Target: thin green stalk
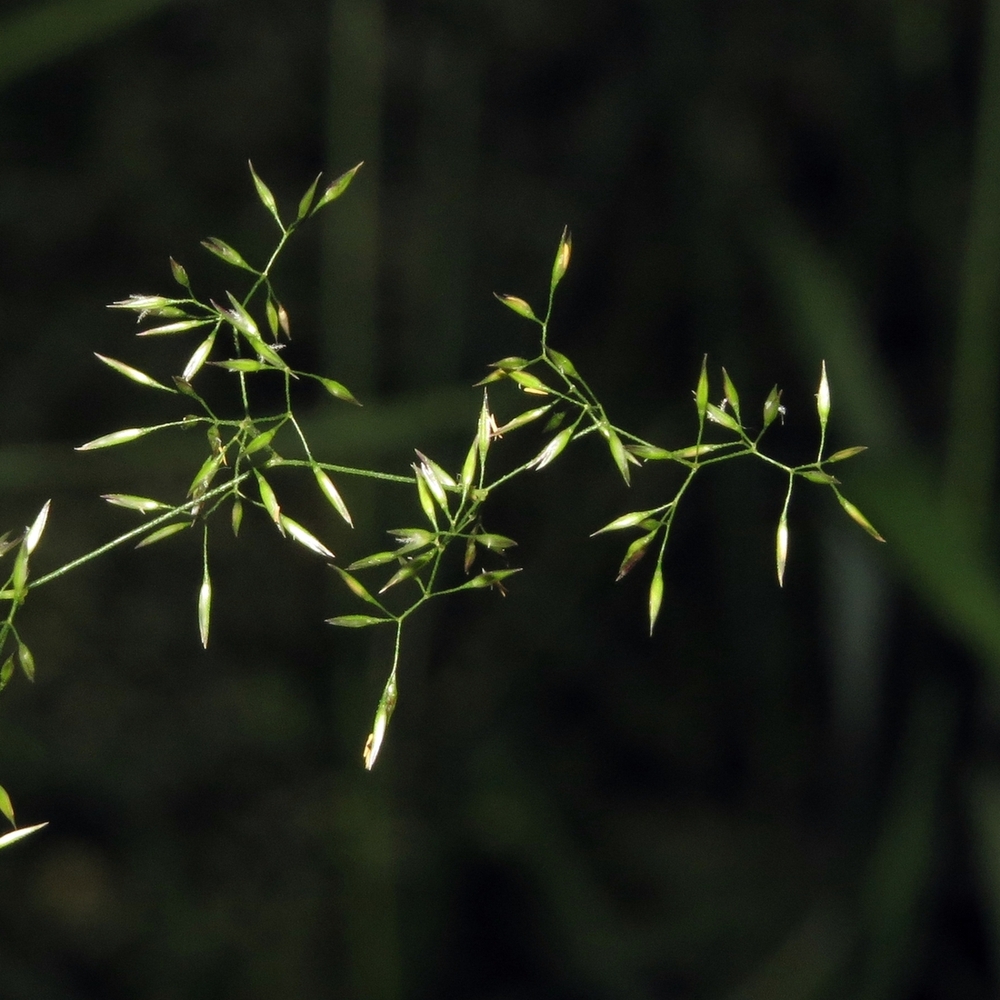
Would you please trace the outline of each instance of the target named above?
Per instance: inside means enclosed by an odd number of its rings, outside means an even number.
[[[279,458],[269,460],[268,468],[281,467],[301,467],[310,468],[314,466],[329,471],[347,475],[373,479],[396,483],[413,485],[415,481],[414,476],[406,476],[324,462],[312,462],[301,460]]]
[[[201,497],[191,500],[152,519],[95,549],[32,581],[29,581],[28,590],[32,590],[61,577],[78,568],[136,538],[149,533],[150,529],[166,523],[179,515],[189,512],[206,501],[230,491],[234,486],[248,477],[251,473],[247,471],[206,493]]]

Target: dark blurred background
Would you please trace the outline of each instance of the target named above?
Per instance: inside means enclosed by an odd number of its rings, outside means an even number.
[[[219,297],[239,279],[197,245],[215,235],[260,261],[276,235],[249,182],[248,156],[288,212],[314,176],[366,162],[347,194],[301,233],[276,275],[292,320],[294,363],[344,381],[367,405],[360,411],[304,393],[301,403],[320,458],[405,472],[415,446],[454,467],[474,430],[485,363],[530,349],[530,327],[491,298],[499,290],[542,303],[561,227],[574,231],[574,259],[558,296],[552,339],[588,377],[616,422],[672,448],[690,443],[696,426],[690,395],[703,353],[730,371],[751,414],[778,381],[789,414],[769,432],[775,455],[804,462],[817,446],[814,398],[822,358],[831,374],[833,447],[871,446],[841,469],[845,492],[889,539],[878,547],[820,487],[796,491],[785,590],[776,586],[772,542],[785,484],[761,464],[732,463],[703,476],[682,505],[668,553],[665,605],[654,639],[645,638],[646,564],[615,586],[623,539],[586,536],[619,513],[666,500],[676,472],[649,466],[628,491],[593,438],[497,497],[487,527],[520,540],[509,596],[468,594],[426,609],[406,638],[397,711],[375,772],[361,769],[361,751],[391,655],[380,636],[334,631],[322,619],[359,610],[329,571],[249,513],[239,540],[215,532],[213,644],[202,652],[194,619],[201,558],[195,535],[109,556],[35,593],[18,620],[39,664],[36,684],[15,679],[0,703],[0,776],[24,823],[51,821],[46,831],[0,854],[0,995],[7,1000],[312,1000],[701,1000],[939,1000],[996,996],[1000,950],[1000,606],[995,517],[1000,331],[1000,4],[937,0],[299,0],[6,0],[0,20],[0,528],[23,526],[53,497],[36,573],[52,568],[133,526],[135,517],[98,499],[105,491],[182,498],[204,447],[181,434],[87,455],[72,446],[117,428],[178,418],[183,405],[124,381],[92,358],[97,350],[167,379],[182,368],[193,341],[136,341],[130,317],[103,308],[130,292],[170,292],[169,254],[186,264],[198,290]],[[274,476],[286,508],[350,560],[384,546],[384,528],[420,521],[410,490],[339,480],[358,525],[352,534],[296,476]],[[511,462],[529,457],[544,438],[531,428],[501,443]],[[495,392],[497,410],[516,413],[516,394]]]

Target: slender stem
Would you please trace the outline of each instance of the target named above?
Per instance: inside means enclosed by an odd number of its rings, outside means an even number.
[[[44,575],[29,583],[28,590],[32,590],[61,577],[73,570],[80,567],[138,537],[148,533],[151,529],[168,522],[179,515],[189,512],[206,501],[229,491],[238,483],[251,474],[247,471],[195,499],[189,501],[157,517]]]
[[[298,435],[308,460],[306,464],[313,469],[316,464],[313,458],[307,439],[298,422],[292,412],[290,404],[287,413],[288,418]],[[288,379],[286,375],[286,389]]]
[[[788,487],[782,509],[781,518],[782,520],[787,519],[787,515],[794,484],[795,475],[793,471],[790,470]]]
[[[395,677],[401,650],[401,640],[403,624],[403,618],[397,620],[392,667],[390,676]]]
[[[365,469],[344,466],[331,463],[307,461],[281,458],[268,461],[268,467],[304,467],[309,468],[316,467],[341,474],[381,480],[396,483],[413,485],[416,477],[410,476],[404,476]]]
[[[825,419],[820,421],[820,430],[821,428],[820,438],[817,455],[815,462],[817,468],[821,466],[823,459],[823,453],[825,448],[827,428],[827,422]]]
[[[753,443],[751,443],[747,453],[753,455],[768,464],[781,470],[786,473],[792,474],[795,470],[759,451]]]

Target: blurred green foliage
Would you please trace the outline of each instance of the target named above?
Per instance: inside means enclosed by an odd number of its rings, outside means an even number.
[[[123,522],[96,494],[186,489],[185,447],[139,442],[128,453],[74,456],[70,447],[115,427],[140,424],[156,404],[93,361],[93,351],[139,360],[130,328],[103,304],[165,283],[168,253],[189,264],[209,234],[250,249],[268,245],[243,169],[247,156],[287,202],[319,171],[366,160],[350,200],[287,260],[281,277],[300,363],[349,384],[367,404],[355,414],[316,399],[309,434],[330,462],[365,458],[405,469],[414,445],[460,463],[484,363],[524,347],[492,290],[539,298],[554,236],[569,222],[576,247],[553,322],[553,339],[588,373],[616,420],[668,443],[688,436],[691,387],[703,352],[729,369],[748,404],[782,385],[789,456],[812,447],[815,373],[825,357],[833,390],[832,446],[870,445],[851,470],[851,495],[890,541],[881,552],[818,492],[794,499],[785,591],[772,582],[773,529],[783,484],[746,466],[706,482],[674,527],[658,636],[645,639],[642,580],[612,585],[620,549],[588,534],[656,490],[654,469],[625,489],[601,456],[570,457],[509,495],[494,528],[519,539],[525,568],[505,601],[459,600],[423,618],[400,670],[405,704],[373,775],[358,760],[387,657],[379,636],[334,634],[321,620],[343,610],[328,571],[292,557],[261,528],[216,560],[213,649],[202,653],[192,623],[201,567],[197,543],[117,556],[43,592],[23,620],[39,665],[36,685],[11,684],[0,704],[0,767],[21,821],[52,824],[0,859],[0,993],[11,999],[309,997],[426,998],[973,998],[995,996],[1000,942],[1000,769],[996,751],[1000,633],[996,500],[1000,211],[1000,4],[613,0],[327,0],[19,2],[0,16],[1,488],[4,526],[27,523],[51,494],[53,515],[40,555],[55,565],[111,536]],[[351,536],[305,492],[345,557],[371,550],[394,513],[392,496],[358,486],[347,497],[358,526]],[[140,367],[159,370],[155,344]]]

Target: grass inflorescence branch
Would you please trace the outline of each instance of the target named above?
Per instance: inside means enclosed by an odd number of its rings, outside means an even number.
[[[499,294],[498,300],[537,329],[537,352],[533,357],[509,356],[492,363],[481,382],[482,401],[462,468],[451,472],[419,450],[408,474],[333,464],[316,455],[293,408],[293,384],[313,380],[338,402],[361,405],[339,380],[292,368],[285,358],[291,338],[290,318],[270,279],[275,264],[299,226],[345,192],[361,164],[320,190],[318,177],[299,200],[294,218],[285,223],[273,194],[251,165],[251,177],[261,203],[278,226],[279,237],[263,269],[256,269],[240,252],[219,238],[205,239],[202,246],[250,282],[245,292],[204,299],[195,295],[186,267],[170,258],[171,275],[183,292],[177,296],[134,294],[110,306],[136,314],[140,337],[197,338],[181,357],[180,373],[164,381],[113,357],[96,355],[104,365],[141,387],[174,396],[186,411],[163,423],[111,431],[79,446],[81,451],[116,447],[164,430],[202,428],[206,450],[183,499],[172,501],[109,492],[104,499],[150,520],[33,581],[28,564],[48,519],[48,503],[21,536],[0,538],[0,558],[13,551],[12,567],[0,594],[8,609],[0,625],[0,691],[10,680],[17,666],[31,680],[35,662],[14,621],[29,592],[133,540],[143,548],[200,526],[202,576],[195,603],[201,644],[209,642],[213,593],[210,569],[209,519],[228,509],[229,530],[238,535],[246,509],[265,517],[281,535],[327,562],[365,611],[331,616],[328,623],[344,628],[393,627],[393,658],[363,755],[366,768],[375,765],[397,702],[399,667],[405,623],[429,601],[473,589],[505,593],[506,582],[521,569],[508,563],[517,541],[486,527],[487,500],[514,478],[546,469],[573,443],[589,435],[600,437],[626,487],[635,471],[650,462],[672,462],[684,471],[674,494],[650,509],[627,511],[593,532],[594,536],[632,530],[638,534],[626,545],[616,579],[630,574],[650,550],[656,553],[648,589],[648,622],[652,634],[663,603],[665,549],[682,499],[701,470],[737,458],[756,458],[779,472],[788,482],[776,529],[776,579],[783,586],[789,543],[789,507],[795,485],[802,480],[829,487],[846,513],[876,539],[882,537],[842,493],[830,467],[865,450],[860,446],[824,455],[832,399],[824,362],[816,397],[820,444],[814,461],[792,467],[763,452],[760,444],[769,427],[785,412],[776,386],[762,403],[759,429],[751,431],[745,404],[728,372],[723,368],[721,402],[712,403],[707,358],[703,359],[693,395],[697,422],[693,443],[667,450],[613,423],[600,399],[569,357],[549,344],[555,294],[571,263],[572,241],[567,229],[560,238],[551,269],[545,313],[541,318],[523,297]],[[349,528],[354,521],[334,476],[367,478],[413,489],[421,526],[389,528],[393,546],[356,559],[345,568],[336,564],[333,550],[285,510],[269,478],[273,468],[306,470],[326,502]],[[534,456],[503,472],[493,472],[498,441],[529,426],[542,427],[546,439]],[[220,417],[202,393],[200,378],[208,366],[227,372],[233,380],[237,416]],[[532,399],[530,407],[500,424],[492,408],[488,391],[505,383]],[[261,413],[253,389],[260,378],[281,380],[283,408]],[[14,824],[9,797],[0,787],[0,810]],[[300,452],[289,459],[275,449],[278,440]]]

